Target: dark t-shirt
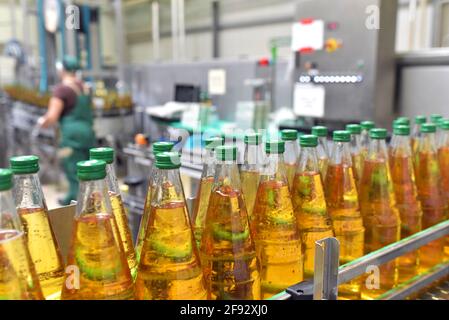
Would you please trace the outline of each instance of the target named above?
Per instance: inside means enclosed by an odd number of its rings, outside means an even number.
[[[53,96],[62,100],[64,104],[64,108],[62,112],[61,117],[63,117],[72,111],[76,104],[77,98],[77,93],[70,87],[69,86],[62,83],[54,87]],[[76,82],[76,83],[81,93],[83,89],[81,82]]]

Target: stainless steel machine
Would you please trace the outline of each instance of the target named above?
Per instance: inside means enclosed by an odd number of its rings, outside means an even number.
[[[368,119],[373,120],[379,125],[388,126],[393,118],[393,108],[395,84],[395,40],[397,5],[397,0],[341,0],[337,1],[329,0],[297,0],[296,19],[305,23],[309,21],[320,20],[324,22],[324,50],[319,50],[299,52],[295,63],[296,67],[293,82],[298,83],[311,84],[323,86],[325,91],[325,106],[323,122],[348,122]]]

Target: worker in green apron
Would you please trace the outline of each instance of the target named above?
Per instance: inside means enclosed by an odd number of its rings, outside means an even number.
[[[71,56],[65,56],[61,62],[57,63],[58,74],[61,79],[61,83],[54,88],[52,97],[50,100],[47,113],[39,119],[38,123],[41,127],[45,128],[55,124],[59,121],[61,134],[60,153],[62,160],[63,168],[69,184],[69,188],[68,193],[64,199],[59,199],[60,205],[66,205],[70,204],[71,200],[76,200],[78,192],[78,180],[76,174],[76,166],[77,162],[89,159],[89,149],[93,147],[95,143],[95,134],[93,128],[93,117],[89,95],[85,92],[83,83],[77,78],[76,73],[79,69],[79,65],[77,59]]]

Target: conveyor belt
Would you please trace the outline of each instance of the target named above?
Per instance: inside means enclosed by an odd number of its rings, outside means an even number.
[[[446,278],[445,280],[434,285],[421,294],[415,299],[417,300],[449,300],[449,278]]]

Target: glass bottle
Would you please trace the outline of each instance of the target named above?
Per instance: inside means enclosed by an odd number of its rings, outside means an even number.
[[[301,150],[296,173],[291,194],[294,211],[296,215],[298,227],[302,241],[304,256],[304,277],[307,278],[313,277],[314,269],[315,241],[333,236],[332,224],[328,214],[320,171],[317,153],[318,139],[316,135],[305,135],[300,137]]]
[[[221,146],[216,148],[217,166],[215,178],[206,218],[206,224],[201,243],[200,254],[206,281],[206,287],[208,294],[208,299],[217,300],[258,300],[261,296],[259,264],[256,256],[255,245],[250,230],[248,216],[245,203],[242,196],[239,172],[236,161],[238,149],[234,146]]]
[[[431,115],[430,116],[430,122],[434,124],[435,124],[436,128],[435,139],[437,146],[437,148],[440,142],[441,131],[440,128],[440,121],[444,120],[443,119],[443,117],[441,115],[437,114],[433,114]]]
[[[106,178],[106,162],[99,159],[77,162],[77,175],[80,183],[70,249],[68,254],[66,276],[62,289],[61,300],[122,300],[134,298],[134,285],[121,240],[117,223],[113,213]]]
[[[136,299],[143,300],[204,300],[207,296],[197,248],[187,208],[179,170],[181,164],[179,152],[163,152],[156,154],[156,169],[154,173],[154,187],[152,192],[149,218],[136,280]]]
[[[443,193],[447,203],[449,204],[449,119],[445,119],[440,123],[442,132],[441,134],[441,138],[439,147],[438,152],[441,178],[441,182]],[[449,237],[446,237],[445,252],[446,257],[449,257]]]
[[[262,139],[262,135],[259,133],[245,134],[244,141],[245,145],[244,162],[241,168],[241,187],[249,218],[251,219],[254,206],[258,183],[261,170],[264,163],[264,159]]]
[[[327,139],[328,131],[327,127],[321,126],[316,126],[312,128],[312,135],[314,135],[318,137],[318,145],[316,149],[319,163],[320,172],[322,176],[323,182],[325,179],[325,177],[329,160],[329,152],[328,143]]]
[[[140,256],[146,231],[146,227],[148,223],[150,212],[150,207],[151,201],[152,191],[154,184],[154,177],[153,173],[154,165],[150,168],[149,179],[146,198],[145,199],[144,211],[141,220],[138,233],[135,250],[136,252],[136,260],[138,265],[140,261]],[[171,142],[158,142],[153,144],[152,149],[154,158],[159,152],[168,152],[172,150],[175,144]]]
[[[363,161],[361,141],[361,135],[362,129],[361,125],[357,124],[350,124],[346,126],[346,130],[350,132],[351,136],[350,145],[350,150],[352,158],[353,172],[357,188],[359,191],[359,183],[361,178],[363,167]]]
[[[136,255],[133,243],[131,232],[129,227],[127,213],[124,206],[120,190],[118,184],[113,163],[114,163],[114,149],[110,148],[94,148],[90,150],[90,160],[102,160],[106,162],[106,170],[107,174],[106,179],[113,213],[118,226],[120,236],[128,263],[132,277],[135,279],[137,270],[137,266]]]
[[[13,184],[12,179],[13,174],[11,170],[7,169],[0,169],[0,300],[42,300],[44,298],[33,262],[27,246],[26,236],[23,230],[21,221],[16,211],[12,191]]]
[[[421,124],[421,136],[419,140],[414,163],[419,200],[421,201],[423,212],[422,224],[423,230],[443,221],[447,218],[447,202],[445,201],[442,189],[440,170],[435,138],[436,129],[436,125],[432,123]],[[444,238],[440,238],[420,248],[420,270],[424,271],[442,262],[444,258],[444,246],[445,242]]]
[[[410,138],[410,127],[405,125],[396,125],[394,128],[395,143],[390,149],[390,167],[394,189],[397,206],[401,219],[401,239],[406,238],[422,230],[422,211],[421,204],[418,199],[413,163],[413,157]],[[417,250],[399,257],[398,262],[399,282],[403,282],[416,275],[418,271],[419,259],[419,251]]]
[[[27,237],[27,243],[40,283],[43,293],[46,299],[59,299],[64,276],[64,264],[59,249],[48,215],[48,211],[38,175],[39,167],[39,158],[36,156],[26,156],[14,157],[10,159],[11,168],[14,173],[14,195],[18,213],[22,221],[24,231]]]
[[[334,131],[333,136],[333,146],[325,181],[325,193],[327,208],[332,221],[333,229],[336,237],[340,243],[340,264],[345,264],[364,255],[364,228],[359,206],[358,194],[353,173],[352,159],[350,149],[351,135],[349,131]],[[339,298],[344,299],[360,299],[361,295],[361,280],[357,278],[349,282],[338,287]]]
[[[224,144],[224,139],[220,137],[215,137],[213,138],[209,138],[205,140],[205,145],[206,153],[199,187],[194,205],[192,219],[194,223],[194,231],[196,242],[199,249],[202,235],[205,225],[205,219],[207,212],[211,192],[214,181],[216,166],[215,148]]]
[[[303,280],[303,264],[300,239],[297,227],[296,215],[294,213],[286,173],[283,155],[285,148],[285,142],[272,140],[266,143],[265,149],[267,156],[267,161],[262,171],[255,204],[251,226],[257,253],[261,267],[261,285],[262,299],[266,299]]]
[[[370,135],[369,133],[371,129],[375,128],[375,123],[372,121],[364,121],[360,124],[362,128],[361,138],[362,152],[362,156],[364,157],[367,155],[370,143]]]
[[[375,251],[400,240],[400,230],[401,224],[399,212],[397,208],[389,166],[387,144],[386,146],[387,130],[383,129],[370,129],[370,143],[367,155],[364,161],[363,171],[360,186],[360,204],[363,222],[365,229],[365,254]],[[397,261],[393,260],[380,266],[376,274],[373,269],[373,274],[380,277],[376,280],[371,277],[367,277],[362,289],[362,299],[371,299],[375,298],[394,287],[397,281]]]
[[[415,154],[417,150],[418,142],[421,137],[421,133],[420,129],[422,124],[424,124],[427,122],[427,118],[424,116],[420,115],[415,117],[414,125],[413,127],[411,140],[412,144],[412,148],[413,154]]]
[[[397,133],[396,135],[395,132],[395,127],[400,126],[410,126],[410,121],[408,118],[404,117],[400,117],[393,121],[393,126],[392,124],[393,132],[392,137],[390,141],[389,150],[389,155],[391,155],[391,153],[396,144],[396,140],[398,137]]]
[[[284,156],[285,167],[289,186],[290,190],[292,188],[298,160],[299,154],[298,131],[294,130],[282,130],[281,133],[281,138],[285,143],[285,148]]]

